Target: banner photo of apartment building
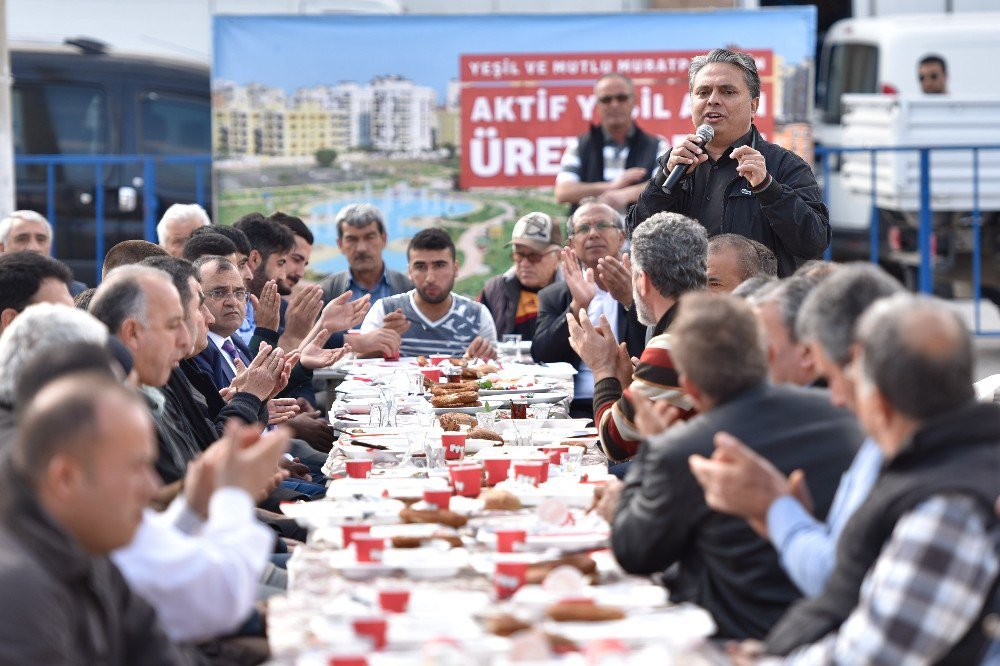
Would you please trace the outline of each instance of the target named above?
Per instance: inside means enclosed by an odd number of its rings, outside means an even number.
[[[566,208],[553,200],[552,188],[566,144],[597,121],[593,84],[604,73],[619,72],[632,78],[636,89],[636,121],[643,129],[673,141],[691,130],[687,74],[690,58],[722,45],[754,54],[762,80],[762,97],[756,124],[765,135],[811,159],[810,115],[816,16],[813,6],[758,11],[656,12],[604,15],[331,16],[217,16],[214,23],[213,118],[212,138],[216,169],[217,218],[228,224],[247,212],[280,210],[303,217],[318,236],[311,268],[316,276],[347,266],[337,250],[333,218],[344,205],[365,200],[384,211],[391,241],[386,258],[390,267],[405,270],[405,243],[417,230],[433,224],[454,235],[463,261],[458,290],[475,296],[485,280],[509,267],[505,243],[518,216],[535,209],[562,217]]]

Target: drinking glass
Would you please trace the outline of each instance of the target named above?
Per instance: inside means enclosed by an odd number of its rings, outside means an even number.
[[[520,359],[520,344],[523,337],[519,334],[505,334],[498,346],[498,355],[501,363],[517,363]]]

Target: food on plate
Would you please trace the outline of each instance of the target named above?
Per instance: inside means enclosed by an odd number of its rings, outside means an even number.
[[[472,427],[467,433],[467,438],[472,439],[477,439],[488,440],[496,442],[502,445],[504,441],[501,435],[493,431],[480,427]]]
[[[551,619],[558,622],[599,622],[625,619],[626,613],[620,608],[612,606],[600,605],[584,601],[569,601],[553,604],[546,609],[546,615]]]
[[[446,412],[438,417],[439,424],[444,431],[457,432],[462,425],[469,426],[476,426],[477,420],[473,415],[456,412]]]
[[[425,367],[429,365],[429,361],[426,356],[422,355],[418,355],[416,360],[419,367]]]
[[[450,526],[448,527],[459,528],[465,526],[469,520],[466,517],[454,512],[447,510],[434,509],[428,510],[420,510],[410,507],[400,510],[400,517],[404,523],[435,523]]]
[[[450,393],[443,395],[436,395],[431,398],[431,405],[438,408],[447,407],[467,407],[480,406],[478,392],[474,391],[464,391],[466,392]]]
[[[436,384],[431,389],[431,393],[435,396],[453,394],[451,393],[471,392],[475,391],[478,395],[479,386],[474,382],[470,381],[464,381],[459,383],[449,384]]]
[[[486,618],[485,623],[486,632],[503,637],[508,637],[514,634],[531,628],[532,624],[523,621],[509,614],[498,614]]]
[[[496,373],[499,369],[493,365],[489,363],[477,366],[464,366],[462,374],[463,379],[477,380],[490,374]]]
[[[518,510],[522,508],[521,500],[515,495],[505,490],[493,488],[485,491],[478,498],[484,502],[484,509],[489,510]]]
[[[404,536],[396,536],[391,538],[392,548],[402,548],[407,549],[418,548],[433,540],[441,540],[453,547],[462,547],[463,543],[460,537],[454,534],[439,533],[426,537]]]
[[[569,555],[553,560],[538,562],[529,566],[525,578],[526,584],[541,584],[551,571],[560,566],[571,566],[577,569],[585,575],[594,575],[597,571],[597,567],[595,562],[589,555],[583,554]]]

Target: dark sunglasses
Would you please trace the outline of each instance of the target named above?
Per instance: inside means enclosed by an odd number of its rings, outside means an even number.
[[[525,258],[530,264],[538,264],[544,257],[549,255],[552,252],[540,253],[525,253],[518,251],[514,251],[509,254],[511,259],[515,265]]]
[[[612,101],[616,101],[620,103],[625,103],[631,99],[631,95],[622,93],[623,94],[601,96],[598,99],[599,102],[606,105],[611,103]]]

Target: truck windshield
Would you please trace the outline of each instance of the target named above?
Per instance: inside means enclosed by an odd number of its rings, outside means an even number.
[[[842,111],[841,95],[845,93],[877,93],[878,50],[876,46],[861,44],[834,44],[825,50],[820,75],[817,105],[821,110],[823,123],[840,124]]]

